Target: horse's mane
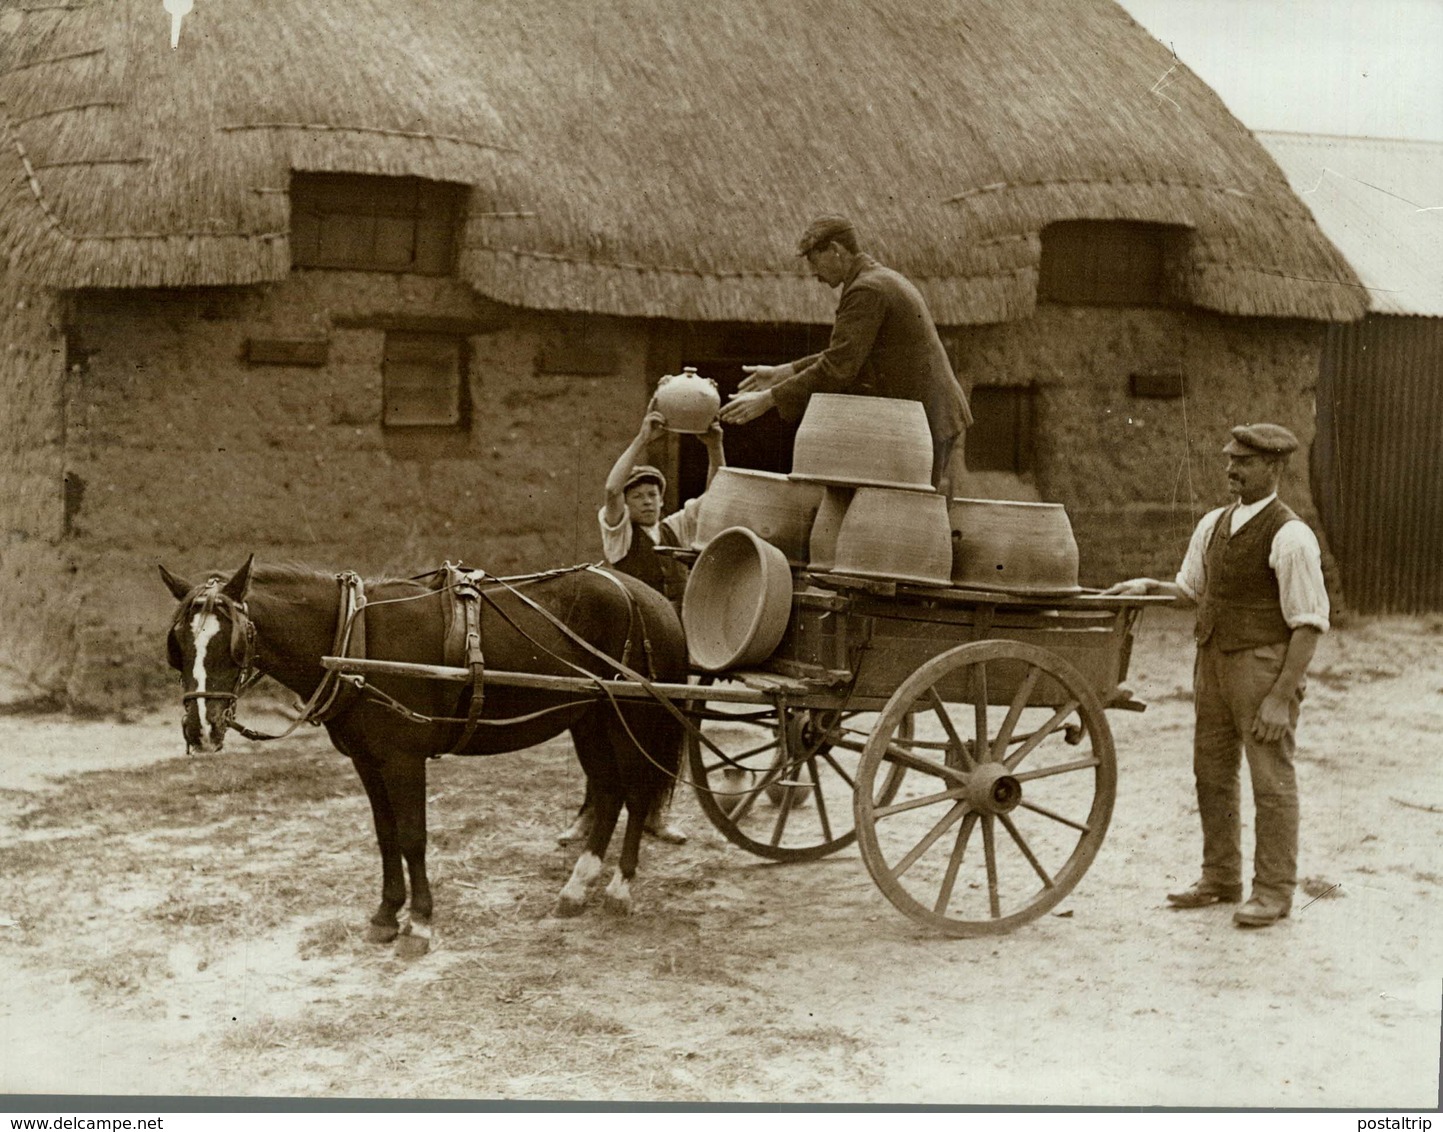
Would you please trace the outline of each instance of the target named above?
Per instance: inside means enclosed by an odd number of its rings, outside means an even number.
[[[321,581],[332,584],[339,571],[291,561],[258,563],[253,567],[252,582],[287,583]],[[428,585],[429,575],[419,577],[403,577],[387,575],[364,576],[363,581],[367,587],[394,585],[410,586],[419,590],[434,589],[435,585]]]

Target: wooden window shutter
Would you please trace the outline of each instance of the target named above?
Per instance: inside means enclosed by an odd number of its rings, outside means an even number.
[[[412,178],[344,174],[294,173],[290,186],[292,267],[399,272],[442,276],[454,272],[459,228],[465,212],[467,186]]]
[[[463,420],[464,339],[451,335],[393,331],[386,333],[383,363],[383,425],[390,427],[421,426],[459,426]]]
[[[1121,221],[1066,221],[1048,225],[1041,234],[1042,249],[1038,287],[1038,301],[1083,305],[1114,306],[1173,306],[1180,302],[1175,282],[1177,264],[1186,253],[1186,229],[1177,226]]]

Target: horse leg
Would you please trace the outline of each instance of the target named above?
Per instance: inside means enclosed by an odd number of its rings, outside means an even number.
[[[370,919],[367,938],[371,943],[390,943],[400,934],[397,914],[405,902],[406,888],[396,822],[384,777],[379,768],[365,756],[353,757],[353,763],[366,791],[372,810],[377,841],[382,863],[382,894],[379,906]]]
[[[620,858],[616,869],[604,893],[604,908],[614,915],[629,915],[632,910],[631,885],[638,863],[643,831],[653,799],[640,799],[633,792],[626,797],[627,821]]]
[[[590,789],[594,803],[594,816],[586,846],[575,865],[571,876],[559,894],[554,914],[563,918],[580,914],[586,903],[588,886],[600,875],[603,860],[620,812],[622,798],[613,791],[598,788],[593,785]]]
[[[396,818],[397,837],[400,854],[405,862],[410,888],[410,904],[407,922],[402,926],[396,946],[396,954],[403,958],[415,958],[428,953],[433,939],[432,926],[433,901],[426,870],[426,756],[417,754],[405,754],[388,758],[384,770],[386,786]]]
[[[588,779],[583,802],[571,826],[556,838],[559,845],[566,845],[586,839],[591,831],[594,815],[594,797],[590,782]]]

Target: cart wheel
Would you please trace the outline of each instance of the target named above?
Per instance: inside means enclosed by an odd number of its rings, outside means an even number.
[[[688,763],[700,808],[732,844],[765,858],[780,861],[814,860],[845,848],[855,840],[853,796],[858,763],[875,713],[841,712],[833,709],[766,708],[711,713],[702,729],[705,737],[720,753],[687,732]],[[894,763],[875,776],[876,802],[884,804],[896,795],[907,768]],[[903,718],[895,726],[910,735],[910,721]]]
[[[877,721],[858,768],[854,815],[863,860],[879,888],[897,908],[918,922],[954,936],[1000,934],[1038,917],[1062,901],[1089,867],[1105,836],[1116,794],[1116,764],[1112,736],[1099,700],[1075,668],[1048,650],[1019,642],[994,640],[964,644],[932,659],[901,684]],[[912,771],[905,790],[884,800],[873,787],[879,776],[887,783],[896,765]]]

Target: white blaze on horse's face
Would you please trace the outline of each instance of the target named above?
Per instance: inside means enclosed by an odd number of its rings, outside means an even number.
[[[183,725],[188,753],[195,751],[210,753],[219,751],[223,744],[226,726],[225,711],[226,700],[198,696],[187,701]],[[220,621],[213,611],[194,614],[190,622],[193,654],[191,677],[195,693],[207,693],[210,676],[207,665],[214,665],[213,650],[221,644]]]

